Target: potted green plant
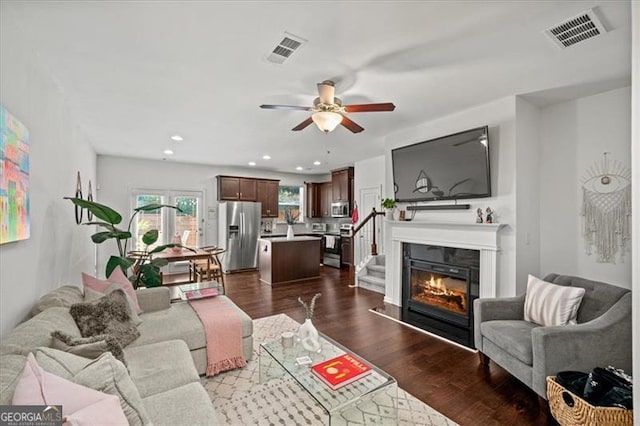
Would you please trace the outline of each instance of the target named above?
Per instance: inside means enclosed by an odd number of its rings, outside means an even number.
[[[92,241],[98,245],[108,240],[114,240],[117,246],[119,256],[111,255],[107,263],[105,273],[108,278],[116,267],[120,267],[129,278],[134,288],[141,286],[150,287],[161,286],[160,268],[168,263],[165,259],[152,258],[152,254],[160,252],[171,247],[184,247],[180,244],[173,243],[162,245],[158,245],[149,251],[149,247],[157,242],[159,235],[156,229],[147,230],[141,238],[145,249],[135,252],[128,252],[128,242],[132,237],[131,228],[135,218],[140,212],[146,212],[164,208],[172,208],[181,212],[182,210],[175,206],[160,204],[150,204],[136,208],[128,223],[126,230],[117,227],[122,221],[122,215],[110,207],[96,202],[70,197],[65,197],[78,207],[87,209],[97,220],[82,223],[82,225],[95,225],[103,229],[91,236]],[[131,276],[127,273],[131,269]]]
[[[386,215],[389,220],[393,220],[394,218],[394,214],[397,204],[396,200],[390,198],[386,198],[382,201],[381,206],[385,211]]]

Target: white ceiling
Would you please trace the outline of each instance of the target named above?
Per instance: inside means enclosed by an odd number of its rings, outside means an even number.
[[[164,158],[163,149],[173,149],[172,161],[219,165],[245,166],[255,160],[258,168],[293,173],[297,165],[314,174],[382,154],[386,134],[460,110],[513,94],[527,94],[538,105],[630,84],[630,1],[297,1],[134,1],[2,2],[2,33],[19,32],[19,39],[58,83],[74,115],[99,154],[155,159]],[[317,95],[316,83],[332,78],[337,84],[336,93],[345,103],[395,102],[395,112],[360,113],[349,116],[367,130],[355,135],[341,127],[326,136],[313,125],[298,133],[289,130],[309,116],[305,111],[262,110],[260,103],[310,106]],[[609,32],[562,51],[549,41],[543,31],[594,6]],[[281,66],[265,61],[286,30],[309,41]],[[171,142],[171,134],[182,134],[184,142]],[[322,166],[313,166],[313,160],[322,160]],[[260,158],[266,153],[273,158],[267,161]]]

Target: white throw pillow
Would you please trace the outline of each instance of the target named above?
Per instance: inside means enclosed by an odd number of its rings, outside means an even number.
[[[585,288],[564,286],[554,284],[546,282],[534,276],[529,275],[525,300],[524,311],[524,320],[544,326],[554,326],[572,324],[576,324],[577,313],[581,302],[585,292]]]

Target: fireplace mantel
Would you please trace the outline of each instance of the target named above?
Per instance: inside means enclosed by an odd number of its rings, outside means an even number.
[[[402,256],[402,243],[412,243],[480,250],[480,298],[497,297],[497,254],[499,250],[498,241],[498,234],[505,224],[415,221],[399,221],[385,220],[385,235],[390,238],[391,246],[387,253],[387,270],[385,302],[401,306]]]

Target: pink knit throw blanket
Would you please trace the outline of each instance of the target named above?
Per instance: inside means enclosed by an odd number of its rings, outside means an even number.
[[[242,335],[242,325],[239,317],[231,305],[220,297],[213,297],[203,299],[188,301],[198,315],[204,327],[206,339],[207,359],[206,376],[212,376],[224,371],[246,366],[246,361],[243,354]]]

